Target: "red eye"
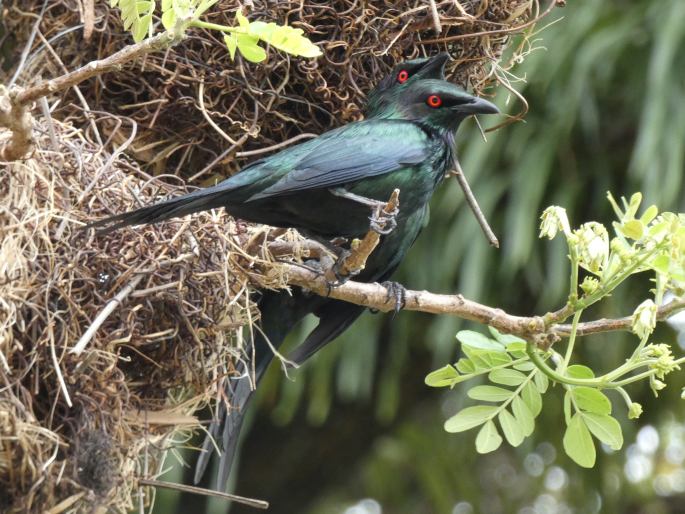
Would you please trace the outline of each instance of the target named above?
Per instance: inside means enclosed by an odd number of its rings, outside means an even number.
[[[437,108],[441,106],[442,104],[442,99],[437,95],[430,95],[427,99],[426,101],[427,105],[433,108]]]
[[[398,73],[397,80],[399,83],[403,83],[407,81],[409,77],[409,74],[407,70],[402,70]]]

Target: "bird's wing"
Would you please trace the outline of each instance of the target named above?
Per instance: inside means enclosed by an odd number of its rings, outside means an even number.
[[[430,156],[431,144],[428,135],[414,123],[383,120],[364,122],[350,126],[349,130],[334,131],[327,137],[311,147],[311,151],[302,156],[285,176],[270,186],[250,197],[249,201],[265,198],[285,195],[305,190],[329,188],[388,173],[423,162]]]

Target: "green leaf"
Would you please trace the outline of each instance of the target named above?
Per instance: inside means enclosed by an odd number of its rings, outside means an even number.
[[[597,414],[588,412],[582,414],[583,419],[590,431],[597,439],[606,444],[615,450],[619,450],[623,444],[623,437],[621,427],[618,421],[609,415],[603,414]]]
[[[216,4],[218,0],[202,0],[197,7],[195,11],[194,18],[198,18],[211,7],[215,4]]]
[[[176,15],[175,10],[171,9],[164,12],[163,13],[161,18],[163,27],[167,30],[170,30],[174,28],[176,21]]]
[[[141,18],[134,24],[133,39],[137,43],[143,40],[151,29],[152,21],[152,15],[151,13]]]
[[[513,355],[518,358],[522,358],[527,356],[526,350],[526,346],[527,346],[525,342],[513,342],[506,345],[506,350]]]
[[[144,16],[145,15],[149,12],[152,5],[152,2],[148,0],[138,0],[136,3],[137,14],[140,16]]]
[[[501,444],[503,440],[502,439],[498,432],[494,422],[491,420],[486,422],[480,430],[476,438],[476,449],[478,453],[485,454],[496,450]]]
[[[531,362],[524,362],[514,366],[514,369],[525,372],[534,370],[537,367]]]
[[[426,386],[434,387],[447,387],[459,382],[461,376],[453,366],[447,365],[428,374],[425,379]]]
[[[640,220],[643,224],[648,225],[658,214],[658,208],[654,205],[652,205],[648,207],[640,218]]]
[[[265,50],[257,44],[258,39],[253,36],[245,34],[236,34],[237,38],[237,46],[241,54],[248,61],[256,63],[264,61],[267,55]]]
[[[516,419],[507,409],[503,409],[499,415],[499,421],[505,437],[511,446],[516,447],[520,445],[524,439],[524,432],[521,426]]]
[[[567,425],[569,424],[572,416],[571,401],[571,393],[568,389],[564,396],[564,408],[565,420]]]
[[[624,223],[621,227],[621,232],[626,236],[632,239],[636,240],[640,240],[644,233],[645,227],[643,223],[639,220],[631,220]]]
[[[575,401],[576,405],[580,410],[601,415],[607,415],[611,413],[612,407],[609,398],[603,393],[597,389],[583,386],[579,386],[571,388],[571,393]]]
[[[506,352],[481,349],[464,345],[462,348],[463,352],[473,364],[476,370],[483,370],[490,369],[497,366],[505,365],[511,362],[511,357]]]
[[[581,379],[591,379],[595,376],[593,370],[586,366],[582,365],[575,364],[577,365],[572,365],[567,368],[566,372],[569,377]]]
[[[321,50],[306,37],[303,34],[302,30],[285,25],[281,26],[272,22],[268,23],[257,21],[250,24],[250,34],[257,35],[259,39],[267,43],[276,48],[291,54],[306,57],[316,57],[322,55]]]
[[[513,369],[506,369],[498,369],[491,372],[488,377],[491,382],[498,384],[512,386],[517,386],[524,382],[527,378],[526,375]]]
[[[484,350],[504,352],[506,348],[502,344],[478,332],[467,330],[462,330],[457,333],[456,337],[463,345]]]
[[[543,394],[547,391],[549,384],[549,380],[547,376],[541,371],[537,371],[534,376],[535,385],[541,394]]]
[[[495,402],[499,402],[507,400],[513,395],[513,391],[501,387],[485,385],[480,385],[472,388],[467,393],[469,397],[475,400]]]
[[[527,437],[533,433],[535,424],[534,417],[526,403],[517,395],[512,402],[512,409],[517,422],[521,427],[524,436]]]
[[[669,255],[665,254],[659,254],[652,262],[651,267],[662,274],[668,274],[670,269],[670,262],[671,260]]]
[[[456,433],[465,431],[482,424],[497,413],[498,407],[496,406],[472,406],[464,409],[447,420],[444,425],[444,428],[447,432]]]
[[[456,363],[456,367],[459,372],[463,374],[470,374],[475,372],[476,368],[473,362],[466,358],[462,358]]]
[[[580,414],[575,414],[569,423],[563,438],[563,445],[567,455],[579,465],[586,468],[592,468],[596,460],[596,450],[589,431]]]
[[[523,349],[525,350],[526,341],[517,336],[508,334],[503,334],[499,332],[496,328],[488,326],[489,330],[495,339],[502,344],[507,347],[511,344],[516,344],[523,345]]]
[[[249,29],[250,23],[247,18],[243,15],[242,10],[239,8],[236,12],[236,19],[238,22],[240,27],[245,29]]]
[[[235,58],[235,54],[237,47],[237,38],[235,34],[232,33],[224,35],[224,41],[227,46],[231,59],[234,60]]]
[[[533,416],[537,417],[541,411],[542,407],[542,399],[540,393],[536,387],[533,383],[529,382],[524,387],[521,393],[521,397],[526,404],[529,408]]]

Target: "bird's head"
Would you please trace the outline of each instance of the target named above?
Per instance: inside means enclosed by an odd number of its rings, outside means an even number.
[[[443,52],[429,58],[419,58],[397,64],[389,74],[380,81],[367,97],[367,106],[366,113],[367,117],[381,117],[403,92],[418,80],[427,79],[444,79],[444,67],[449,57],[448,53]]]
[[[447,81],[426,79],[415,83],[396,100],[396,113],[393,118],[415,121],[429,126],[441,132],[454,132],[462,121],[470,115],[483,114],[496,114],[500,112],[494,104],[484,99],[466,93],[462,88]]]

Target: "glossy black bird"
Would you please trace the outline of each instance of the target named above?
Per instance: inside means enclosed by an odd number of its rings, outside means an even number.
[[[401,207],[394,230],[385,236],[358,279],[365,281],[385,281],[396,268],[424,225],[428,202],[435,188],[451,165],[454,133],[463,119],[472,114],[498,112],[492,104],[469,95],[450,83],[434,80],[407,80],[402,86],[389,88],[377,101],[382,107],[376,114],[380,119],[371,119],[341,127],[312,140],[251,164],[241,173],[215,186],[99,222],[110,230],[127,225],[153,222],[221,206],[237,217],[274,226],[293,227],[323,240],[338,237],[359,237],[369,229],[369,205],[352,195],[385,202],[394,188],[399,188]],[[290,357],[298,364],[342,331],[365,310],[361,307],[295,291],[292,297],[281,293],[264,293],[259,303],[262,316],[262,327],[267,338],[278,346],[295,322],[312,311],[321,319],[319,325]],[[239,380],[231,397],[233,405],[242,409],[226,417],[223,437],[224,455],[222,459],[218,486],[222,487],[228,474],[245,406],[252,393],[248,380]],[[273,356],[262,337],[255,337],[257,381]],[[208,459],[206,453],[198,460],[198,477],[202,472]]]

